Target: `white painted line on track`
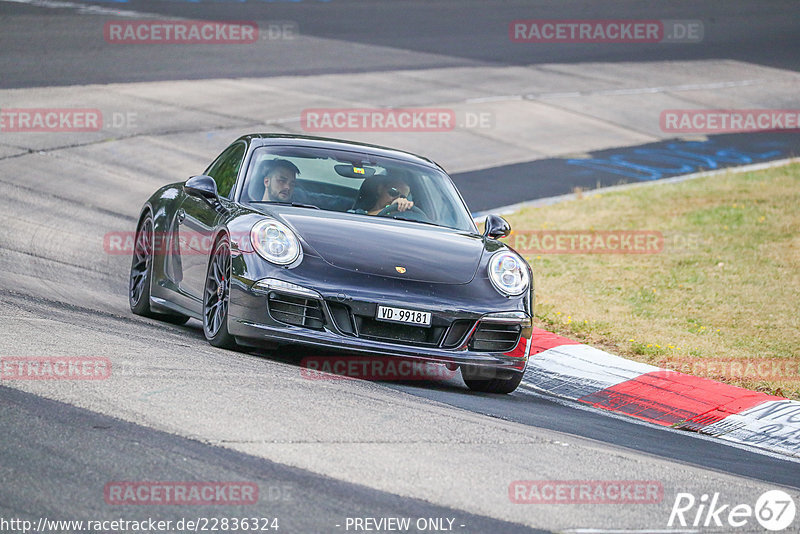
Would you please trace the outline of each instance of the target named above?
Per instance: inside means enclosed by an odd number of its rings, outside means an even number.
[[[524,96],[522,95],[500,95],[498,96],[481,97],[468,99],[463,102],[468,103],[488,103],[500,101],[519,100],[523,100]]]
[[[701,91],[737,87],[741,87],[755,85],[763,83],[763,80],[739,80],[741,81],[718,82],[699,84],[686,84],[674,86],[667,86],[640,88],[601,90],[582,93],[579,96],[599,95],[603,96],[608,95],[627,95],[646,94],[670,92],[697,91]]]
[[[765,80],[752,79],[735,81],[698,84],[687,84],[672,86],[664,86],[598,90],[594,91],[582,91],[539,93],[532,93],[505,95],[467,99],[465,103],[483,103],[501,101],[528,100],[572,98],[592,96],[633,95],[693,91],[703,91],[730,88],[743,87],[762,84]]]

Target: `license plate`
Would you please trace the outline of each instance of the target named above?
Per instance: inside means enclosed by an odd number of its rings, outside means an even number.
[[[378,305],[377,310],[376,320],[423,326],[431,326],[431,313],[420,311],[401,308],[382,306]]]

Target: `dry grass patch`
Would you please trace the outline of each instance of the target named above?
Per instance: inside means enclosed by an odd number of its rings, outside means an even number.
[[[701,363],[690,368],[697,374],[760,391],[800,399],[800,165],[796,164],[757,172],[721,175],[672,184],[662,184],[608,193],[584,194],[578,199],[545,207],[525,209],[507,218],[515,231],[505,241],[513,246],[529,230],[645,230],[659,232],[664,236],[664,251],[652,254],[523,254],[533,267],[537,298],[535,315],[540,326],[638,361],[664,366],[667,359]],[[766,375],[755,370],[724,364],[726,360],[773,362]]]

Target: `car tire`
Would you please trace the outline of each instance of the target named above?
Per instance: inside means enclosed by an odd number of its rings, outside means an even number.
[[[227,236],[223,235],[216,241],[209,261],[203,295],[203,306],[202,313],[204,335],[211,345],[221,348],[230,349],[237,349],[237,344],[234,337],[228,331],[228,309],[230,293],[231,253],[229,240]]]
[[[490,378],[486,377],[486,371],[479,367],[467,366],[461,366],[462,378],[470,390],[478,392],[486,393],[507,394],[513,392],[519,385],[523,377],[523,373],[514,372],[509,378],[499,377]]]
[[[129,301],[130,309],[134,314],[160,320],[177,325],[181,325],[190,320],[188,316],[180,314],[164,314],[153,312],[150,307],[150,290],[152,277],[153,261],[154,226],[151,214],[148,212],[139,224],[135,237],[129,280]]]

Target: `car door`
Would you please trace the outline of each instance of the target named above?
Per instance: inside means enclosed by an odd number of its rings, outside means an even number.
[[[182,277],[178,283],[181,291],[202,303],[208,259],[212,253],[214,231],[225,212],[218,204],[197,196],[186,194],[176,214],[181,255]],[[246,142],[238,141],[229,147],[210,165],[205,174],[212,177],[216,183],[219,196],[223,204],[227,203],[234,186],[246,152]]]

